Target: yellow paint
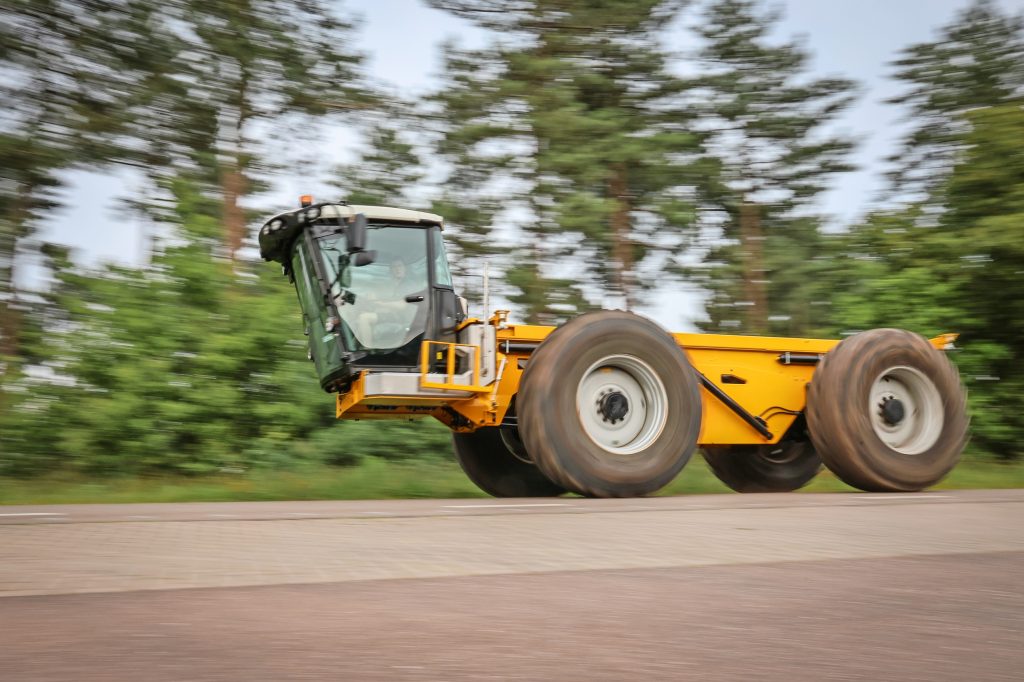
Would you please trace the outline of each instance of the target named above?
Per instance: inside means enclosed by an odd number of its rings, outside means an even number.
[[[360,404],[364,398],[365,377],[361,373],[352,383],[348,391],[343,394],[339,393],[336,398],[336,418],[342,418],[356,406]]]
[[[715,348],[704,342],[701,347],[684,347],[692,365],[750,413],[765,420],[774,437],[771,441],[767,440],[705,389],[701,389],[703,411],[701,433],[698,440],[699,444],[761,444],[778,441],[796,418],[795,412],[803,411],[806,401],[806,387],[815,369],[814,365],[783,365],[778,362],[778,356],[787,349],[784,344],[775,348],[743,348],[738,346]],[[796,344],[794,352],[807,353],[825,352],[827,348],[812,344]],[[721,379],[727,373],[746,380],[745,384],[727,384]]]

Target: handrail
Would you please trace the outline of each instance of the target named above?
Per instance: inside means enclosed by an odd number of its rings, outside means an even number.
[[[486,392],[491,390],[490,386],[480,385],[481,362],[482,348],[473,344],[466,344],[429,340],[424,340],[421,347],[420,368],[420,387],[424,388],[478,392]],[[445,361],[445,380],[440,382],[431,380],[429,369],[432,346],[442,346],[447,347]],[[456,352],[460,349],[465,350],[471,355],[473,364],[472,371],[472,381],[468,384],[456,383]]]

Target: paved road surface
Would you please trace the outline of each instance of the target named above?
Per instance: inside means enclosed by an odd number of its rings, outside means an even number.
[[[758,679],[1019,680],[1024,672],[1024,491],[976,491],[899,495],[728,495],[632,500],[486,500],[0,507],[0,680],[484,680]]]

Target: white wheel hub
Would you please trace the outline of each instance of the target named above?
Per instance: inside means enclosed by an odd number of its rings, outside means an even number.
[[[648,364],[636,357],[627,355],[612,355],[595,362],[584,374],[578,386],[576,403],[578,416],[585,432],[600,447],[612,453],[625,455],[634,454],[645,449],[659,437],[667,420],[668,397],[664,385],[653,369]]]
[[[939,392],[932,381],[919,370],[905,366],[897,366],[884,371],[874,381],[871,388],[868,407],[872,425],[877,436],[890,448],[904,455],[915,455],[925,452],[935,444],[941,434],[944,423],[943,401]]]

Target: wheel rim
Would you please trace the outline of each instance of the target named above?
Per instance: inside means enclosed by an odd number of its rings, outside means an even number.
[[[876,434],[889,448],[906,455],[916,455],[924,452],[933,446],[940,437],[944,423],[943,401],[938,390],[932,381],[917,369],[904,366],[889,368],[880,374],[872,384],[868,407],[872,425]]]
[[[759,446],[757,450],[757,455],[762,459],[774,465],[783,465],[797,460],[801,455],[803,450],[802,443],[790,441],[783,441],[774,445]]]
[[[611,355],[593,363],[583,375],[577,390],[577,413],[584,430],[590,439],[606,451],[622,455],[634,454],[645,449],[659,437],[667,421],[668,396],[664,385],[654,370],[645,362],[635,357],[626,355]]]

